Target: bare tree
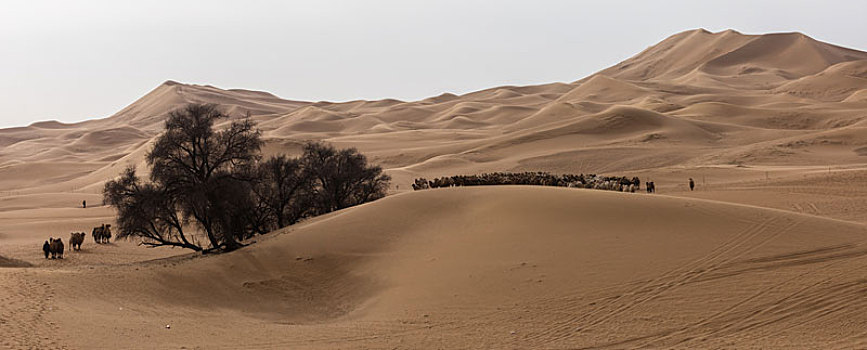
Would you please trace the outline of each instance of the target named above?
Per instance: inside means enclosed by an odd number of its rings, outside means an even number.
[[[154,245],[180,245],[197,250],[204,248],[186,240],[183,234],[184,223],[190,222],[203,232],[210,244],[209,250],[234,250],[240,246],[239,240],[249,235],[250,225],[240,223],[250,210],[253,202],[250,194],[247,175],[260,157],[258,152],[262,144],[260,133],[249,118],[232,122],[221,130],[215,130],[214,123],[228,118],[213,105],[203,104],[191,104],[169,113],[165,126],[166,130],[156,141],[146,160],[151,167],[150,184],[142,184],[131,170],[120,179],[107,184],[104,192],[106,201],[118,208],[118,221],[126,223],[121,234],[125,236],[135,235],[143,238],[143,243]]]
[[[296,158],[290,158],[284,154],[270,158],[266,161],[259,164],[257,179],[254,190],[258,199],[268,214],[270,220],[276,228],[281,228],[295,223],[309,213],[311,202],[312,184],[309,172],[305,170],[300,159]]]
[[[387,190],[391,177],[382,173],[381,166],[368,166],[366,157],[353,148],[339,150],[330,145],[312,142],[305,145],[302,159],[304,167],[309,171],[314,183],[315,205],[318,214],[329,212],[345,208],[383,197]]]
[[[184,223],[178,214],[179,210],[177,202],[163,189],[152,183],[144,183],[136,174],[135,167],[128,167],[120,178],[106,183],[104,190],[104,201],[117,209],[118,238],[127,239],[135,237],[141,239],[141,244],[152,246],[175,246],[199,251],[203,249],[189,240],[184,231]]]
[[[231,213],[224,212],[232,205],[222,202],[235,200],[224,195],[239,180],[259,158],[258,152],[262,144],[260,133],[249,118],[233,122],[224,130],[214,131],[214,123],[228,117],[211,104],[190,104],[184,108],[173,111],[168,116],[165,133],[158,138],[147,158],[148,164],[152,167],[151,180],[164,188],[167,193],[178,202],[184,218],[190,218],[205,232],[213,250],[234,250],[240,246],[235,232],[229,232],[220,220]]]

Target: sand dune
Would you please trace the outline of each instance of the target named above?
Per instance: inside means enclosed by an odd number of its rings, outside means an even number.
[[[265,92],[166,82],[109,118],[71,124],[49,121],[0,131],[0,285],[0,348],[401,348],[864,348],[864,287],[867,192],[861,184],[867,179],[867,71],[867,53],[820,42],[800,33],[748,35],[733,31],[690,30],[672,36],[618,64],[572,83],[496,87],[460,95],[446,93],[418,101],[303,102],[283,99]],[[48,236],[61,237],[113,221],[114,211],[101,205],[101,186],[129,165],[144,169],[144,158],[168,111],[191,102],[218,104],[235,119],[250,115],[263,131],[265,154],[299,154],[305,140],[323,140],[341,147],[357,147],[394,177],[390,197],[305,222],[257,239],[261,242],[227,255],[200,257],[179,250],[142,248],[129,241],[96,246],[88,237],[81,252],[72,252],[62,261],[42,259],[40,245]],[[636,176],[656,183],[660,195],[630,194],[559,188],[507,187],[444,189],[407,193],[414,178],[497,171],[541,171]],[[696,192],[685,187],[688,177],[697,180]]]
[[[331,348],[337,344],[351,348],[430,347],[532,348],[589,347],[670,347],[708,348],[760,344],[775,346],[819,346],[841,340],[840,347],[858,347],[862,343],[843,341],[837,335],[861,333],[866,319],[862,316],[865,243],[864,226],[773,210],[659,196],[551,188],[509,187],[433,190],[399,195],[302,224],[236,253],[204,258],[176,258],[132,265],[80,270],[71,265],[13,277],[24,281],[43,280],[54,287],[44,305],[58,310],[47,315],[58,322],[58,331],[71,336],[98,327],[123,338],[70,337],[71,347],[176,347],[183,346],[269,348]],[[88,292],[97,287],[104,295],[96,299]],[[93,257],[82,254],[80,264]]]
[[[815,74],[835,64],[842,62],[867,59],[867,53],[849,49],[817,41],[801,33],[779,33],[760,35],[746,35],[730,30],[717,33],[711,33],[701,29],[679,33],[644,51],[638,55],[603,71],[599,74],[627,80],[672,80],[696,70],[714,75],[741,78],[756,74],[780,75],[781,80]]]
[[[731,31],[716,33],[698,30],[679,33],[619,64],[571,84],[558,83],[524,87],[499,87],[461,95],[446,94],[415,102],[392,100],[311,103],[283,100],[267,93],[167,82],[110,118],[77,124],[41,123],[25,128],[0,130],[0,166],[15,166],[15,161],[99,162],[107,166],[135,152],[158,132],[162,115],[185,102],[209,102],[219,104],[238,118],[249,112],[257,120],[270,142],[280,143],[284,140],[324,140],[373,152],[373,159],[392,169],[421,169],[421,163],[442,155],[470,162],[462,169],[515,170],[523,160],[574,151],[591,145],[596,151],[636,147],[648,140],[666,140],[670,143],[693,143],[697,140],[709,140],[707,147],[690,153],[694,162],[712,165],[764,161],[753,157],[728,156],[726,148],[751,144],[758,147],[776,136],[759,129],[780,130],[779,137],[793,137],[788,130],[800,130],[805,138],[816,132],[847,127],[865,118],[857,107],[861,90],[865,90],[863,66],[867,53],[824,44],[799,33],[746,35]],[[540,150],[526,135],[583,123],[599,123],[603,134],[607,109],[631,107],[657,112],[665,117],[680,116],[679,125],[662,132],[650,129],[637,137],[592,139],[577,128],[569,139]],[[477,153],[505,142],[529,153],[512,153],[507,161],[495,154]],[[406,131],[428,130],[430,136],[453,130],[451,140],[432,144]],[[447,165],[435,170],[427,171],[416,176],[430,176],[454,172]],[[379,146],[381,138],[401,145],[388,150]],[[638,117],[623,123],[640,124],[651,121]],[[56,181],[64,176],[46,176],[42,184]],[[561,171],[562,165],[538,170]],[[75,187],[99,188],[99,183]],[[75,172],[58,166],[58,172]],[[715,164],[707,164],[707,159],[719,159]],[[858,159],[847,157],[843,164]]]
[[[838,102],[846,99],[856,91],[863,89],[865,82],[867,82],[867,60],[861,60],[841,63],[833,66],[817,74],[807,76],[785,84],[774,90],[784,92],[798,96],[803,96],[823,101],[834,102]]]

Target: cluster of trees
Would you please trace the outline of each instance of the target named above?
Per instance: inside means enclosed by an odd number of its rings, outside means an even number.
[[[261,133],[249,118],[231,122],[227,127],[217,131],[213,124],[229,117],[212,105],[206,104],[192,104],[169,113],[165,126],[165,132],[159,137],[146,158],[150,170],[149,181],[141,178],[134,167],[127,168],[120,177],[106,183],[103,191],[105,202],[117,209],[118,238],[137,238],[147,246],[175,246],[201,251],[230,251],[242,246],[245,239],[290,225],[304,218],[345,208],[383,197],[387,190],[390,179],[379,166],[368,165],[366,157],[354,149],[337,149],[324,143],[312,142],[305,144],[302,156],[296,158],[280,155],[263,160],[259,150],[263,144]]]

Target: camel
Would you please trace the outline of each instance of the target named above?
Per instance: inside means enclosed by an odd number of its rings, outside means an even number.
[[[55,238],[50,238],[50,251],[52,259],[63,259],[64,245],[61,238],[53,239]]]
[[[110,243],[110,240],[112,236],[111,231],[111,226],[110,224],[106,224],[104,229],[103,232],[103,237],[105,241],[104,243]]]
[[[81,247],[81,245],[84,241],[85,237],[85,233],[83,232],[72,232],[69,240],[71,247],[75,250],[80,251]]]
[[[95,243],[100,243],[100,239],[102,234],[102,232],[104,229],[104,225],[103,225],[99,227],[94,227],[92,231],[92,236]]]
[[[92,231],[92,235],[95,242],[105,244],[110,242],[111,235],[110,224],[104,224],[98,227],[94,227]]]

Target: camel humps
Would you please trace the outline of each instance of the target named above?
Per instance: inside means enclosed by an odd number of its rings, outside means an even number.
[[[93,238],[96,243],[102,244],[106,244],[110,242],[111,234],[111,224],[104,224],[93,228],[92,233]]]
[[[72,232],[69,241],[71,248],[77,251],[80,251],[82,243],[84,242],[85,236],[86,236],[84,232]]]
[[[48,241],[43,245],[43,250],[45,253],[46,260],[50,255],[50,259],[63,259],[64,248],[64,244],[61,238],[52,238],[50,237]],[[46,243],[47,245],[47,251],[46,248]]]

